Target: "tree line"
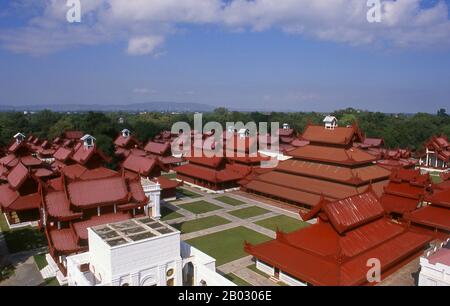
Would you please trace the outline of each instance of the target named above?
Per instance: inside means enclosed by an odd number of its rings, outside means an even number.
[[[136,113],[117,112],[103,113],[98,112],[76,113],[61,113],[45,110],[36,113],[28,114],[17,112],[6,112],[0,113],[0,147],[7,146],[15,133],[21,132],[27,135],[33,135],[45,139],[54,139],[66,130],[81,130],[96,137],[98,146],[108,154],[113,155],[113,141],[122,129],[127,128],[142,142],[146,142],[163,130],[170,130],[173,123],[182,121],[193,125],[194,113],[182,113],[178,114],[154,112]],[[340,126],[350,125],[356,122],[365,133],[367,137],[379,137],[384,138],[386,147],[393,148],[409,148],[413,150],[419,150],[425,141],[433,135],[439,135],[443,134],[450,138],[450,117],[443,108],[435,114],[422,113],[412,114],[387,114],[379,112],[363,111],[349,108],[331,113],[338,118]],[[321,124],[325,114],[316,112],[293,112],[289,113],[275,112],[266,113],[260,112],[244,112],[230,111],[224,108],[219,108],[212,112],[203,114],[203,124],[210,121],[215,121],[220,123],[225,127],[226,122],[272,122],[287,123],[299,132],[303,131],[307,124]]]

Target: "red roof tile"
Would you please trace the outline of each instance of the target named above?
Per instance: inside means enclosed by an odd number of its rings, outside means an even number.
[[[154,158],[138,156],[133,154],[130,154],[125,160],[122,165],[123,168],[140,174],[144,176],[148,176],[151,172],[157,165],[157,161]]]
[[[110,177],[110,178],[82,181],[75,181],[68,184],[67,189],[71,203],[75,206],[82,208],[89,208],[107,205],[118,204],[129,201],[129,196],[126,184],[124,178],[120,177]]]
[[[45,197],[45,203],[48,215],[59,219],[62,221],[67,221],[76,218],[81,218],[82,214],[73,212],[70,208],[70,203],[64,191],[54,191],[48,193]]]
[[[12,188],[17,190],[26,180],[29,176],[29,172],[27,168],[21,163],[17,163],[19,164],[13,168],[7,177],[9,183]]]
[[[431,205],[419,209],[412,212],[408,218],[410,220],[415,223],[421,224],[426,226],[440,229],[445,231],[450,232],[450,208],[441,207],[433,205]]]
[[[60,147],[54,154],[54,158],[60,161],[64,162],[69,158],[72,153],[72,150],[68,148]]]
[[[23,211],[33,209],[39,209],[41,201],[41,195],[38,193],[28,195],[24,196],[20,196],[8,207],[8,210],[17,211]]]
[[[374,193],[370,191],[365,193],[356,195],[340,200],[329,203],[323,204],[324,205],[323,209],[327,214],[331,222],[339,233],[343,233],[383,216],[384,212],[383,207]]]
[[[154,154],[161,155],[168,154],[166,153],[170,150],[171,146],[169,142],[164,143],[160,143],[151,141],[149,141],[146,145],[144,149],[146,151]]]
[[[34,166],[38,166],[42,164],[42,161],[37,158],[36,158],[32,156],[24,156],[26,157],[21,157],[20,160],[22,164],[29,167]]]
[[[3,184],[1,185],[0,186],[0,206],[2,206],[4,208],[8,208],[19,196],[19,194],[14,190],[10,188],[8,184]]]
[[[302,138],[311,142],[321,143],[328,144],[339,144],[346,145],[350,143],[355,139],[360,140],[358,132],[355,127],[337,127],[333,129],[327,129],[323,126],[308,125],[302,135]]]
[[[77,239],[74,232],[71,228],[63,229],[59,230],[55,229],[49,231],[49,236],[54,248],[58,251],[64,253],[75,253],[81,249],[77,243]]]

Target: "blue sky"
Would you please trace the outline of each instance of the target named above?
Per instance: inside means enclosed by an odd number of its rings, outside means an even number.
[[[137,6],[131,6],[121,0],[91,0],[93,4],[86,4],[82,24],[69,24],[64,20],[66,8],[64,0],[50,0],[37,4],[30,0],[15,0],[0,4],[0,104],[8,105],[49,104],[122,104],[160,101],[204,103],[219,106],[267,110],[326,111],[349,107],[389,112],[432,112],[450,105],[450,24],[448,16],[449,1],[426,1],[412,0],[386,1],[381,24],[368,24],[365,19],[366,5],[358,6],[358,0],[335,1],[346,5],[318,5],[324,0],[301,0],[255,1],[251,6],[243,0],[224,8],[220,0],[136,1]]]

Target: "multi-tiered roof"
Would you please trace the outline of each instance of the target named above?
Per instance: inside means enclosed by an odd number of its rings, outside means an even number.
[[[243,185],[245,190],[277,199],[309,207],[316,205],[322,196],[329,200],[335,200],[361,193],[371,182],[376,193],[381,196],[382,190],[391,172],[374,164],[377,158],[367,152],[353,146],[353,142],[362,142],[363,136],[357,125],[346,127],[331,127],[308,125],[301,138],[310,143],[287,153],[293,158],[281,162],[274,170],[256,177]]]

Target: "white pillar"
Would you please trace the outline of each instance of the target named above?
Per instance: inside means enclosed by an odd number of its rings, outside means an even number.
[[[145,178],[142,178],[141,181],[144,191],[146,195],[149,199],[149,201],[145,207],[144,208],[146,214],[153,218],[158,219],[161,217],[160,210],[160,197],[161,189],[159,183],[156,183]],[[149,210],[150,206],[152,209],[152,213],[153,214],[149,215]]]

